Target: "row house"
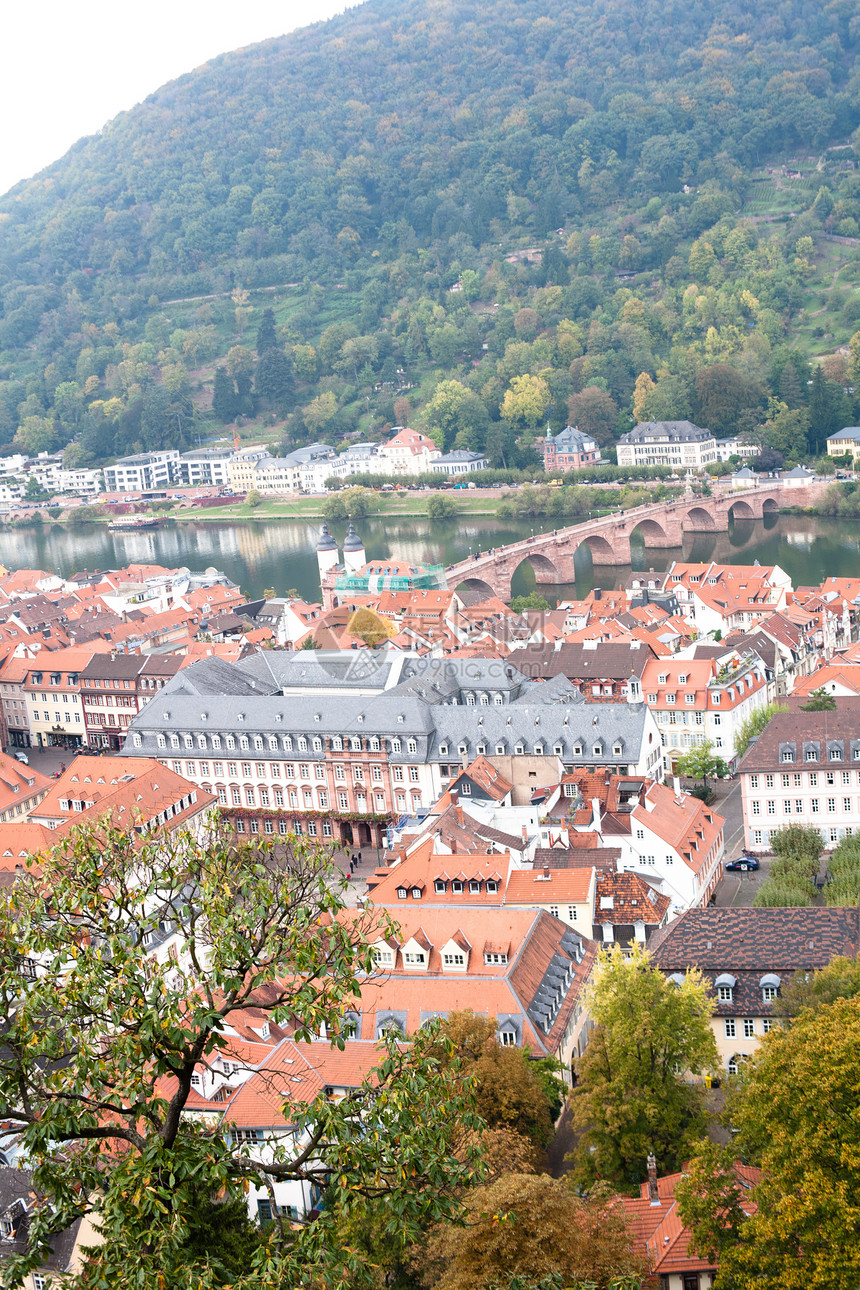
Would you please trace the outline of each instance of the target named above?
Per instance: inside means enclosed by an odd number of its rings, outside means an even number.
[[[31,737],[33,746],[38,748],[59,747],[71,750],[81,748],[86,743],[86,728],[81,692],[81,673],[93,656],[94,650],[70,648],[49,653],[29,664],[27,676],[23,686],[28,705]]]
[[[826,849],[832,849],[845,837],[855,835],[860,827],[860,698],[838,698],[835,710],[803,712],[800,700],[790,700],[789,710],[775,715],[738,763],[746,846],[750,851],[768,851],[773,832],[790,825],[812,826],[820,830]]]
[[[41,655],[41,651],[26,648],[8,655],[0,671],[0,701],[2,705],[3,743],[5,747],[18,750],[29,748],[32,744],[30,713],[25,686],[33,661]]]
[[[577,687],[589,702],[621,700],[628,698],[631,676],[641,682],[647,664],[658,656],[650,646],[638,640],[601,643],[593,639],[575,643],[559,640],[551,645],[529,645],[516,652],[517,669],[533,679],[550,679],[561,674]]]
[[[699,968],[712,989],[712,1025],[722,1067],[728,1074],[736,1074],[741,1062],[753,1054],[774,1024],[774,1005],[784,987],[795,973],[809,974],[825,967],[837,955],[855,958],[860,948],[860,926],[857,907],[729,909],[715,908],[687,910],[651,939],[652,963],[672,980],[682,981],[685,973]]]
[[[649,661],[644,670],[642,684],[645,701],[654,715],[667,756],[673,763],[698,743],[711,739],[716,754],[728,762],[734,757],[738,729],[753,712],[767,704],[768,688],[765,667],[757,655],[739,655],[732,650],[717,659],[689,659],[663,658]]]
[[[81,672],[80,683],[87,743],[91,748],[117,751],[122,748],[130,726],[136,715],[182,667],[183,659],[174,655],[148,654],[95,654]]]

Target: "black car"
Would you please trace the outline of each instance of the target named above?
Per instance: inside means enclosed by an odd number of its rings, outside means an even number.
[[[760,866],[759,861],[756,857],[748,854],[743,854],[736,859],[725,864],[726,871],[736,871],[745,872],[758,870]]]

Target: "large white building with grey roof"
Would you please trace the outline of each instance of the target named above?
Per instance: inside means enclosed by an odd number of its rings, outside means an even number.
[[[384,829],[392,820],[427,808],[474,756],[526,757],[545,769],[547,784],[574,767],[604,767],[663,778],[661,740],[651,713],[642,701],[590,705],[563,676],[548,682],[531,682],[505,660],[433,659],[370,651],[300,654],[265,653],[236,664],[208,659],[181,671],[135,719],[124,748],[126,755],[150,755],[213,793],[240,833],[300,832],[353,845],[381,845]]]

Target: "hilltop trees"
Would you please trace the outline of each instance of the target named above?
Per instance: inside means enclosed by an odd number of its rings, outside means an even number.
[[[409,1241],[429,1221],[451,1218],[458,1210],[457,1190],[475,1178],[470,1137],[481,1127],[455,1063],[442,1068],[420,1035],[410,1048],[382,1051],[377,1076],[338,1104],[325,1098],[290,1110],[299,1131],[261,1159],[210,1123],[193,1128],[182,1119],[196,1065],[221,1051],[229,1019],[252,1002],[274,1021],[289,1021],[299,1039],[317,1036],[324,1025],[333,1037],[363,975],[374,970],[367,917],[344,917],[339,889],[326,859],[302,840],[289,839],[278,847],[163,833],[156,840],[104,824],[81,830],[41,859],[39,871],[23,872],[0,900],[0,1018],[4,1034],[0,1080],[5,1135],[16,1137],[33,1170],[35,1190],[49,1202],[31,1211],[28,1254],[6,1264],[16,1276],[35,1266],[52,1235],[94,1209],[105,1241],[92,1252],[80,1283],[97,1287],[218,1284],[217,1269],[193,1253],[193,1198],[234,1198],[249,1181],[300,1179],[317,1184],[328,1199],[324,1219],[305,1229],[278,1228],[234,1287],[344,1277],[360,1285],[364,1269],[331,1239],[334,1224],[370,1200],[378,1202],[389,1241]],[[159,958],[147,945],[173,931],[175,955]],[[21,975],[21,958],[39,965],[33,975]]]

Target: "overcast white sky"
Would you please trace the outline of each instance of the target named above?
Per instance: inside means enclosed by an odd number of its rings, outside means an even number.
[[[120,112],[130,108],[165,83],[222,53],[272,37],[336,14],[357,0],[150,0],[138,8],[127,0],[42,0],[38,3],[9,0],[4,4],[0,42],[0,194],[63,155],[80,137],[94,133]]]

